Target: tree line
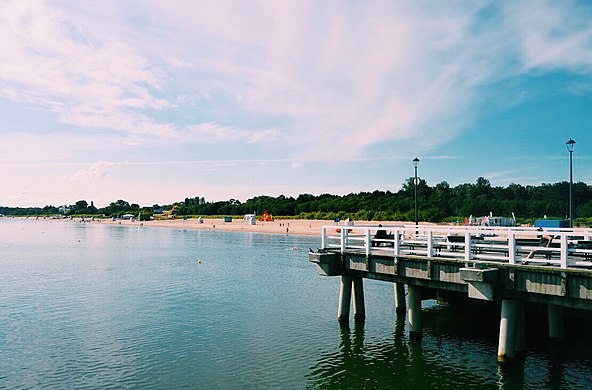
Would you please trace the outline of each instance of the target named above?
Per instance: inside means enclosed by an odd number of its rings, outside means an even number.
[[[28,208],[0,207],[0,214],[19,216],[50,215],[59,214],[68,216],[83,215],[118,217],[127,213],[149,217],[164,211],[174,217],[203,216],[239,216],[251,213],[261,214],[266,211],[276,216],[309,219],[320,219],[351,218],[355,220],[383,220],[414,221],[415,179],[409,178],[398,192],[384,191],[363,192],[344,195],[323,194],[319,195],[302,194],[297,197],[276,196],[257,196],[242,202],[236,199],[223,201],[209,202],[203,197],[188,198],[170,205],[145,207],[119,200],[103,208],[97,208],[83,200],[77,202],[73,205],[57,207]],[[485,178],[480,177],[473,183],[466,183],[451,187],[445,180],[432,187],[423,179],[418,180],[417,186],[419,221],[446,222],[462,221],[470,216],[496,215],[510,217],[513,213],[521,223],[526,223],[542,217],[565,219],[569,212],[569,183],[564,181],[553,184],[545,183],[538,186],[511,184],[506,187],[494,186]],[[575,224],[589,225],[592,220],[592,187],[583,182],[573,183],[572,194]]]

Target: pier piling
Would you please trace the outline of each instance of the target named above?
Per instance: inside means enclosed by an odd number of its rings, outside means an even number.
[[[354,301],[354,320],[357,322],[363,322],[365,319],[365,305],[364,298],[363,281],[363,277],[355,277],[351,279],[353,283]]]
[[[400,315],[404,315],[406,311],[405,289],[405,285],[402,283],[396,283],[395,281],[394,286],[394,293],[395,309],[397,314]]]
[[[525,303],[521,301],[517,301],[516,304],[516,329],[515,352],[515,357],[518,359],[523,359],[525,354],[525,334],[526,330],[525,325]]]
[[[340,322],[348,322],[349,318],[351,298],[352,286],[352,279],[350,276],[342,275],[341,277],[340,292],[339,297],[338,320]]]
[[[548,307],[548,316],[549,338],[552,340],[563,340],[564,336],[563,308],[560,306],[549,304]]]
[[[422,335],[421,310],[421,287],[413,285],[408,285],[408,294],[409,306],[408,313],[409,333],[409,337],[413,339],[420,339]]]
[[[498,350],[498,362],[506,364],[511,362],[515,358],[516,344],[517,307],[517,304],[515,300],[507,299],[502,299],[500,326]]]

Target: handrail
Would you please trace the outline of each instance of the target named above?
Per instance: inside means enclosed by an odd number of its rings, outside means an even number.
[[[575,267],[592,267],[592,229],[584,228],[567,229],[563,228],[505,227],[425,225],[346,226],[329,225],[322,227],[322,249],[338,249],[343,253],[349,250],[361,250],[368,256],[372,254],[385,254],[395,256],[407,255],[446,258],[453,258],[476,261],[494,261],[512,264],[543,264],[562,268]],[[549,246],[539,244],[542,236],[554,236]],[[386,231],[386,235],[375,237],[378,230]]]

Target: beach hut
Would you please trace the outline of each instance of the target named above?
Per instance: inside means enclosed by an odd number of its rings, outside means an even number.
[[[244,215],[244,219],[247,223],[249,225],[255,225],[256,223],[256,214],[252,213],[254,214],[246,214]]]

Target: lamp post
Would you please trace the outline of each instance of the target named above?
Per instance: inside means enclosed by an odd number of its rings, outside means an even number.
[[[415,175],[414,184],[414,188],[415,208],[415,224],[417,228],[418,222],[418,200],[417,189],[418,185],[417,172],[418,165],[420,160],[416,157],[413,161]]]
[[[573,217],[572,198],[573,176],[572,162],[572,158],[574,147],[577,142],[570,138],[566,143],[566,146],[569,153],[570,174],[569,193],[569,227],[573,229]]]

